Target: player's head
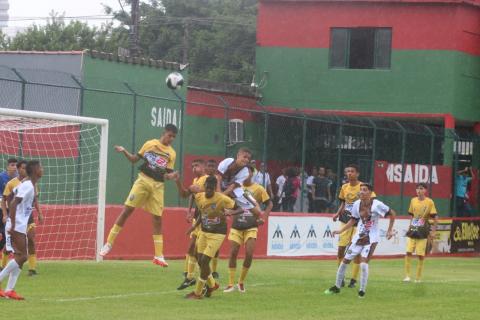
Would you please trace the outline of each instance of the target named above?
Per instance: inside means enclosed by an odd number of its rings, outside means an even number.
[[[161,137],[161,142],[165,145],[171,145],[176,137],[176,136],[178,132],[178,128],[173,124],[167,124],[165,127]]]
[[[360,186],[360,199],[363,200],[367,200],[371,198],[371,195],[373,191],[373,187],[371,184],[367,183],[361,183]]]
[[[211,198],[214,194],[216,189],[217,184],[217,180],[215,176],[211,175],[208,177],[207,178],[205,184],[205,194],[207,198]]]
[[[209,175],[214,175],[216,173],[217,169],[217,161],[213,159],[211,159],[207,161],[206,168],[206,173]]]
[[[30,160],[32,161],[28,161],[26,165],[26,172],[28,177],[33,178],[41,178],[43,174],[43,168],[38,160]]]
[[[325,167],[319,167],[318,169],[318,173],[320,176],[324,176],[326,175],[326,171]]]
[[[21,160],[16,163],[16,167],[19,177],[20,180],[26,177],[27,176],[26,169],[27,161],[25,160]]]
[[[252,153],[251,150],[245,147],[243,147],[238,150],[237,155],[236,161],[238,165],[243,166],[241,167],[245,166],[250,163],[251,157],[252,157]]]
[[[9,158],[7,161],[7,173],[10,175],[14,174],[16,171],[17,170],[16,165],[18,161],[16,158]]]
[[[203,175],[205,172],[205,160],[201,159],[196,159],[192,161],[192,170],[194,174],[194,175],[199,176]]]
[[[359,168],[357,165],[353,164],[349,164],[345,169],[346,176],[349,181],[357,181],[360,174]]]
[[[428,189],[428,187],[426,183],[418,183],[416,186],[416,193],[418,197],[424,197]]]
[[[317,167],[312,167],[311,174],[312,176],[316,176],[318,175],[318,171]]]

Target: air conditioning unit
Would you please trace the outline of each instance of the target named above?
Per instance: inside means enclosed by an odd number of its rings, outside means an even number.
[[[244,121],[240,119],[230,119],[229,121],[229,125],[228,140],[230,145],[236,144],[237,143],[244,142]]]

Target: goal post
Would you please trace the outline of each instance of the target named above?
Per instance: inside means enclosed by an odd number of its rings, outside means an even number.
[[[39,183],[39,202],[41,210],[45,217],[44,223],[37,226],[36,237],[37,253],[41,259],[90,259],[101,260],[99,252],[104,240],[104,236],[108,142],[108,120],[95,118],[0,108],[0,158],[3,171],[9,158],[28,160],[40,160],[44,168],[44,175]]]

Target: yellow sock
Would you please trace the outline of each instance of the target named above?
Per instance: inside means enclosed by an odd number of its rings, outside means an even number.
[[[218,264],[218,258],[214,257],[213,259],[212,257],[211,264],[211,268],[212,272],[216,272]]]
[[[28,256],[28,269],[31,270],[36,270],[37,259],[36,258],[36,254],[32,254]]]
[[[158,257],[163,257],[163,235],[159,234],[161,235],[153,235],[153,239],[155,252],[155,256]]]
[[[424,265],[424,260],[420,260],[420,259],[418,260],[416,276],[416,280],[420,280],[421,279]]]
[[[411,256],[407,255],[405,257],[405,261],[404,265],[405,275],[406,277],[410,277],[411,271]]]
[[[188,269],[189,263],[190,255],[187,254],[185,257],[184,266],[184,273],[188,273]]]
[[[234,285],[236,270],[236,268],[229,268],[229,286],[233,286]]]
[[[9,255],[7,253],[3,252],[1,264],[2,269],[6,267],[5,266],[7,265],[9,259]]]
[[[114,224],[110,231],[107,239],[107,243],[108,243],[113,246],[115,240],[119,233],[122,229],[122,227],[116,224]]]
[[[187,273],[187,279],[193,279],[196,265],[197,265],[197,260],[195,257],[191,256],[189,256],[188,270]]]
[[[207,280],[204,280],[199,277],[196,283],[196,286],[194,291],[197,296],[200,296],[202,293],[204,287]]]
[[[242,267],[241,275],[240,276],[239,280],[239,284],[243,284],[246,277],[248,273],[249,269],[250,268]]]
[[[352,268],[352,279],[355,279],[353,280],[358,281],[358,277],[360,269],[360,265],[359,264],[354,262]]]
[[[215,280],[211,274],[210,274],[207,279],[207,285],[208,287],[212,288],[214,287],[216,283]]]

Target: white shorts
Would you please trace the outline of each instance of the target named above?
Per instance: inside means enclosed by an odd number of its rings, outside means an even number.
[[[365,245],[363,246],[354,244],[350,244],[347,248],[346,250],[345,259],[352,261],[359,253],[362,258],[368,258],[370,253],[372,244]]]
[[[5,247],[7,252],[11,252],[14,253],[14,250],[12,244],[11,236],[9,232],[7,231],[9,231],[11,227],[11,223],[10,218],[7,218],[7,221],[5,225]]]

